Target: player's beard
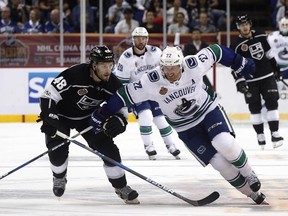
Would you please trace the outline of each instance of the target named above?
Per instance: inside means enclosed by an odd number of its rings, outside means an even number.
[[[143,51],[145,48],[146,44],[144,44],[140,43],[140,44],[135,45],[135,47],[138,51],[143,52]]]

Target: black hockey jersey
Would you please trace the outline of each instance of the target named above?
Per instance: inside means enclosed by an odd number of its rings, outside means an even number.
[[[273,69],[269,60],[267,57],[266,53],[270,51],[270,45],[269,45],[267,40],[267,36],[264,32],[253,30],[251,30],[253,36],[249,38],[245,38],[240,35],[239,35],[231,46],[230,48],[234,50],[237,53],[243,56],[244,57],[253,59],[256,65],[256,71],[253,75],[253,79],[249,81],[252,81],[262,79],[271,76],[273,76]]]
[[[58,75],[45,90],[40,99],[53,99],[56,103],[57,113],[62,116],[75,120],[79,120],[90,116],[93,111],[102,103],[110,98],[116,90],[122,86],[121,82],[117,78],[114,74],[111,74],[110,78],[108,82],[104,82],[96,83],[91,76],[90,65],[86,63],[75,65],[65,70]]]

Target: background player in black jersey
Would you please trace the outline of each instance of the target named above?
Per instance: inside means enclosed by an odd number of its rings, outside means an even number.
[[[261,116],[262,102],[261,104],[263,98],[267,112],[266,117],[271,134],[271,140],[275,149],[283,144],[283,137],[281,137],[278,131],[279,127],[279,118],[278,105],[279,93],[277,87],[276,81],[280,76],[279,68],[274,58],[270,54],[270,46],[267,41],[267,35],[263,32],[252,30],[252,22],[247,15],[237,16],[236,24],[240,34],[234,42],[231,47],[235,52],[247,58],[252,58],[256,65],[256,71],[253,75],[253,79],[246,80],[242,77],[238,77],[235,75],[237,90],[245,95],[245,100],[248,105],[249,110],[251,114],[251,119],[253,127],[257,134],[258,144],[264,149],[266,142],[264,131],[264,124]]]
[[[40,130],[46,134],[46,145],[48,150],[64,141],[63,139],[55,135],[58,130],[70,136],[70,129],[75,129],[79,132],[89,127],[89,120],[92,112],[104,102],[108,100],[118,88],[122,86],[120,82],[112,72],[114,65],[114,56],[112,51],[106,46],[96,46],[91,50],[89,63],[83,63],[75,65],[65,70],[58,75],[45,90],[40,99],[40,105],[41,109],[40,118],[44,121]],[[125,131],[127,123],[126,119],[128,112],[124,110],[112,116],[107,120],[105,128],[102,132],[96,134],[91,130],[82,135],[90,147],[121,163],[121,158],[118,147],[114,144],[113,138],[119,134]],[[67,144],[53,151],[49,154],[49,158],[53,175],[53,191],[56,197],[61,197],[64,193],[67,181],[66,177],[68,162],[69,145]],[[128,204],[138,204],[138,193],[127,185],[125,174],[123,169],[104,160],[104,169],[109,181],[115,189],[116,194]]]

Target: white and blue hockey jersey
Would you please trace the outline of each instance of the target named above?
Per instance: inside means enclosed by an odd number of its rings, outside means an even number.
[[[160,58],[162,51],[157,47],[149,45],[146,45],[146,51],[143,55],[139,56],[133,53],[133,48],[131,47],[124,51],[120,57],[115,70],[114,73],[123,84],[126,84],[130,82],[133,82],[141,78],[142,75],[148,72],[153,69],[159,65]]]
[[[281,71],[283,71],[288,70],[288,36],[284,36],[279,32],[281,31],[275,31],[271,33],[270,33],[267,38],[268,42],[271,47],[271,55],[273,56],[280,67]]]

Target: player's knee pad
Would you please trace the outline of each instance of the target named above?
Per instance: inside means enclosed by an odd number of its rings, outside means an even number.
[[[236,144],[235,138],[229,133],[227,132],[222,132],[213,138],[212,143],[213,146],[226,160],[231,161],[235,160],[239,155],[241,151],[242,150],[240,146]]]
[[[261,101],[260,101],[256,103],[249,103],[248,108],[249,106],[249,111],[252,113],[260,113],[261,112],[262,106]]]
[[[278,99],[272,98],[270,99],[269,99],[265,101],[265,105],[268,111],[270,110],[274,110],[278,109]]]
[[[138,122],[140,126],[152,126],[153,120],[153,116],[151,110],[145,109],[147,110],[144,110],[139,113],[138,114]]]

